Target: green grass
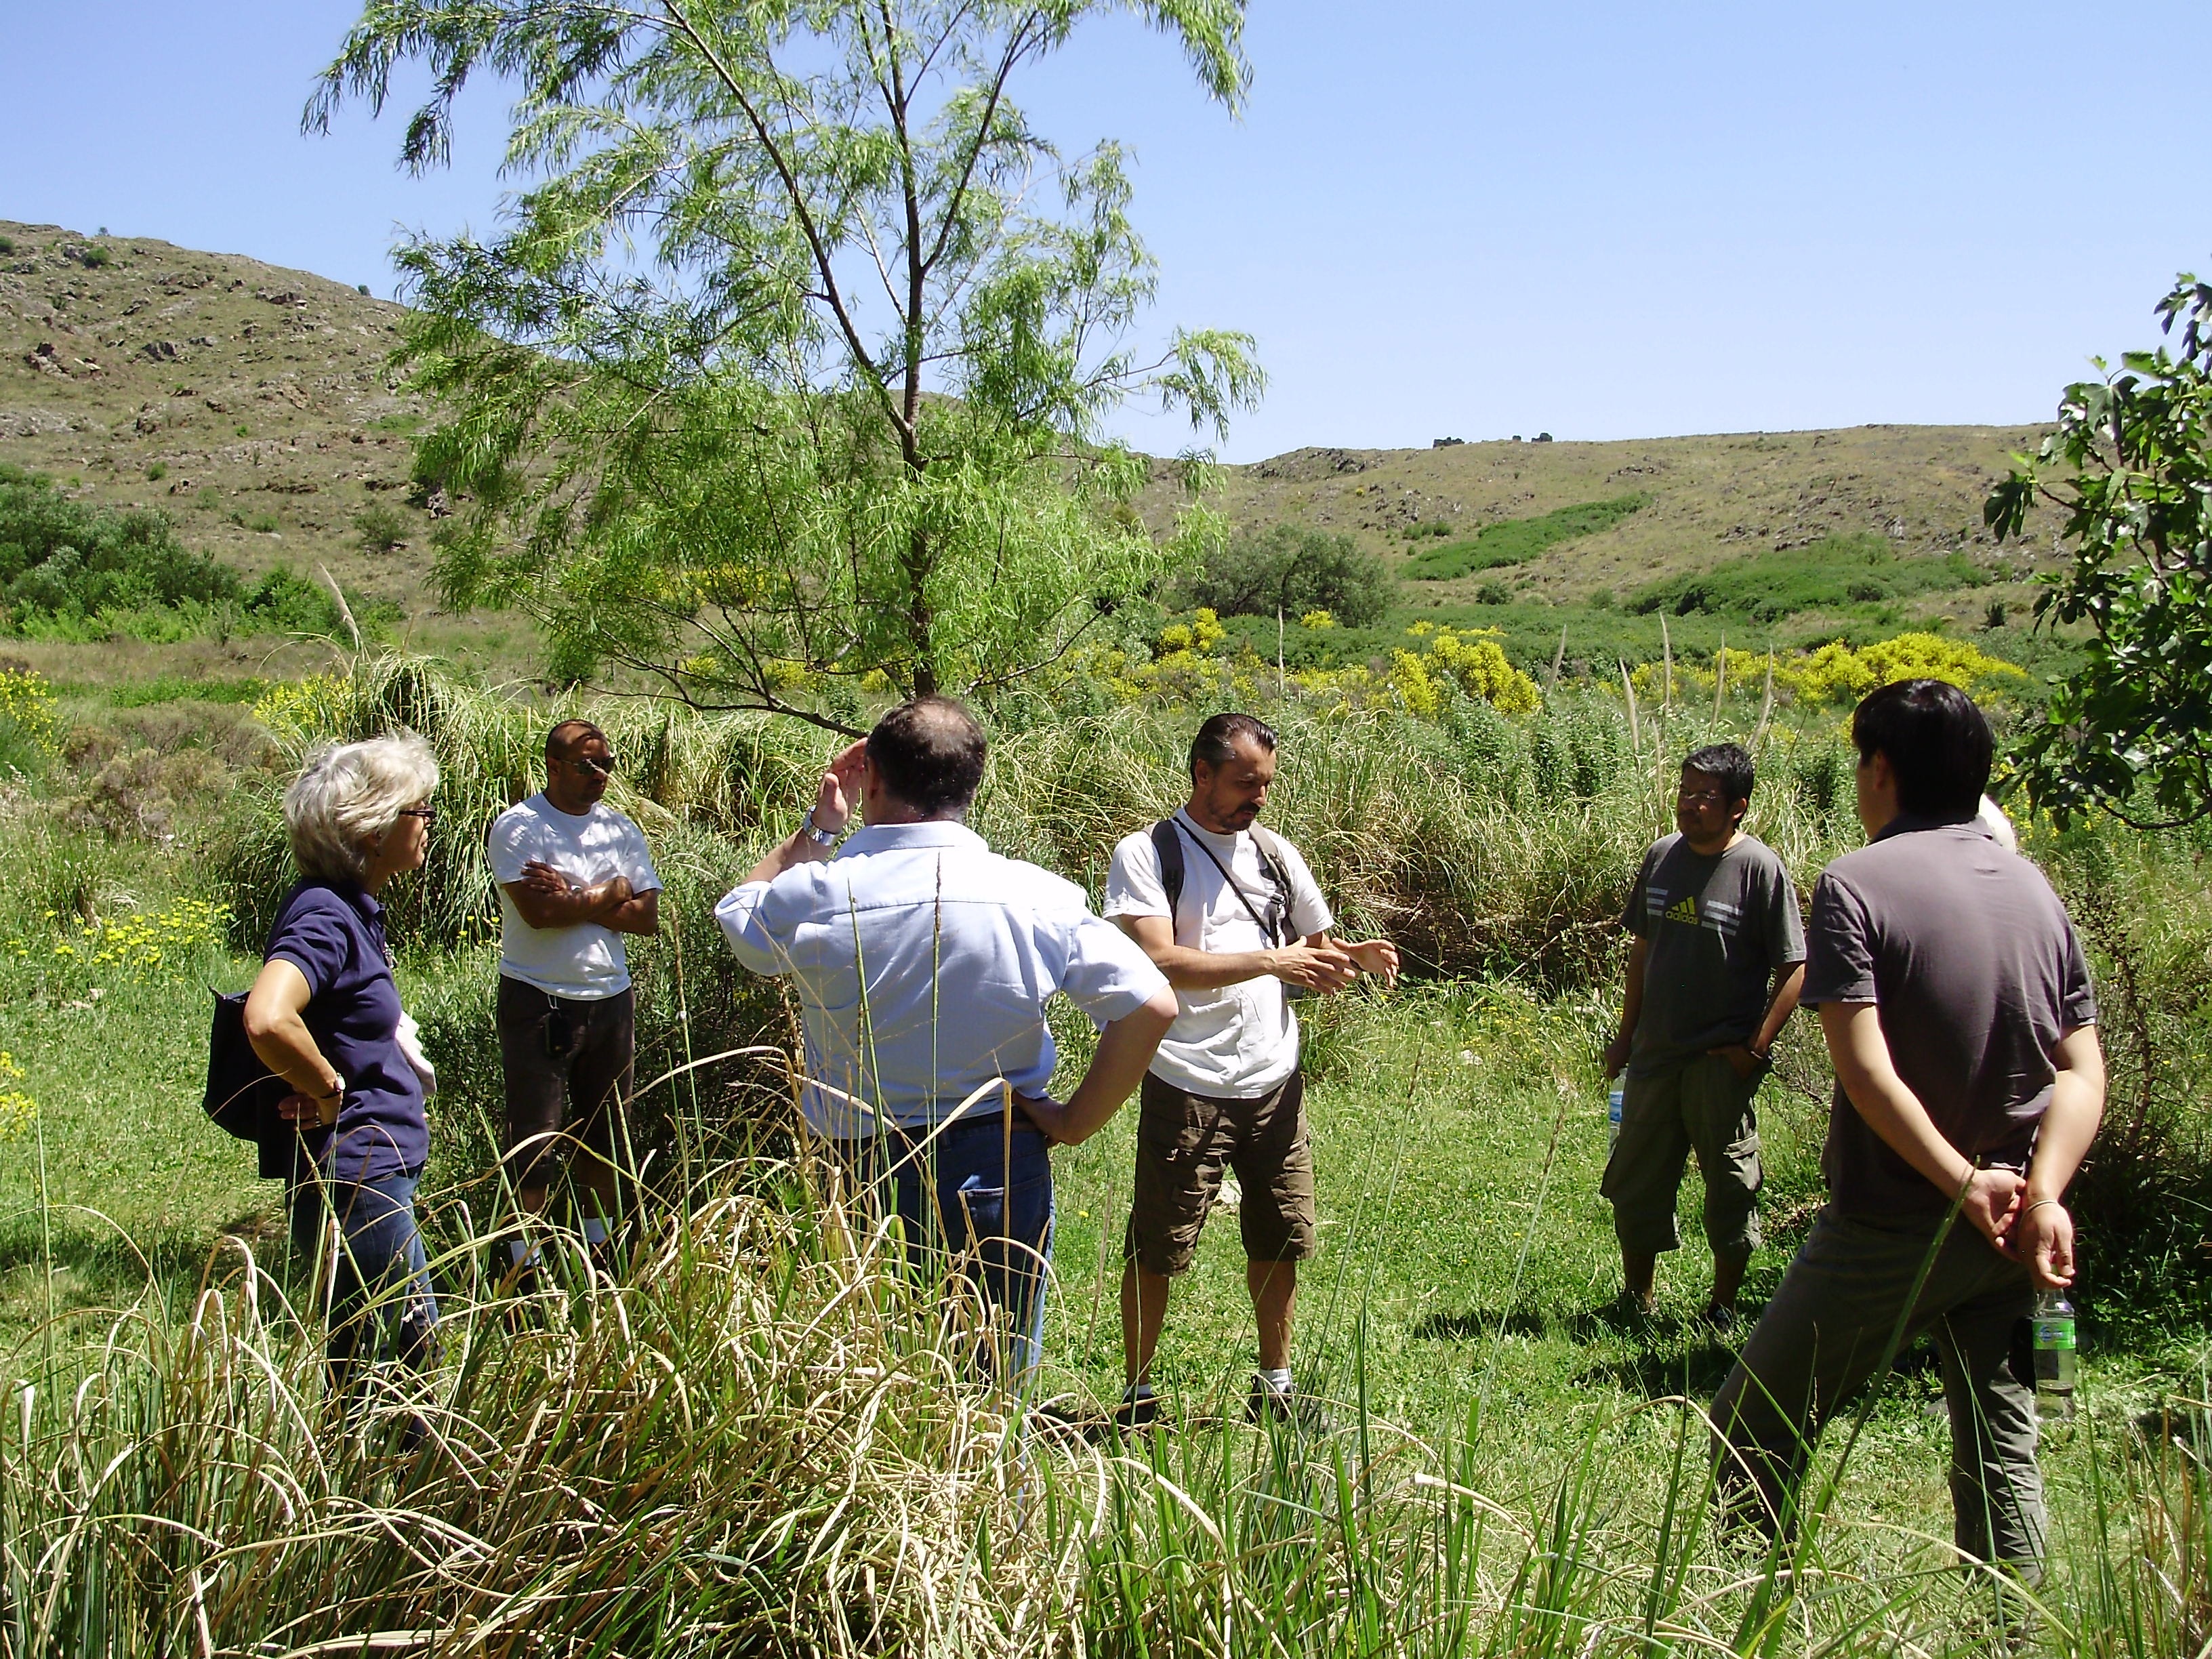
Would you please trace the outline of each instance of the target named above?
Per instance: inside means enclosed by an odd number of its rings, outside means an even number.
[[[443,1079],[426,1198],[454,1346],[429,1397],[446,1449],[409,1462],[381,1431],[308,1442],[315,1352],[277,1300],[298,1291],[251,1153],[198,1115],[208,984],[244,984],[254,957],[202,945],[133,976],[97,964],[81,920],[160,909],[174,894],[282,884],[244,817],[267,813],[276,775],[232,781],[230,817],[192,828],[172,850],[70,833],[18,800],[0,808],[0,845],[23,878],[0,888],[0,999],[37,1126],[0,1152],[0,1381],[14,1382],[0,1450],[0,1626],[10,1650],[196,1651],[198,1604],[215,1651],[474,1620],[526,1603],[544,1650],[1020,1652],[1410,1655],[1977,1651],[1990,1620],[1987,1583],[1947,1566],[1946,1432],[1919,1358],[1875,1398],[1831,1509],[1801,1563],[1731,1553],[1706,1530],[1699,1419],[1730,1355],[1692,1321],[1709,1283],[1692,1178],[1650,1329],[1609,1316],[1619,1265],[1598,1180],[1606,1130],[1594,1051],[1613,1014],[1620,890],[1662,815],[1667,759],[1714,732],[1684,711],[1632,734],[1603,700],[1577,693],[1528,723],[1273,709],[1286,761],[1271,817],[1308,849],[1352,928],[1386,924],[1434,979],[1304,1005],[1322,1249],[1302,1275],[1296,1367],[1346,1431],[1326,1442],[1250,1433],[1238,1419],[1254,1343],[1234,1215],[1217,1212],[1172,1304],[1157,1371],[1177,1425],[1152,1461],[1056,1438],[1008,1438],[1003,1407],[894,1285],[850,1256],[787,1157],[788,1097],[733,1063],[666,1096],[659,1229],[635,1282],[584,1289],[519,1338],[474,1273],[501,1095],[473,848],[547,710],[525,711],[414,664],[368,668],[340,729],[404,713],[441,746],[441,861],[395,904],[404,986]],[[2118,1236],[2110,1218],[2091,1233],[2084,1419],[2048,1444],[2058,1555],[2049,1613],[2057,1651],[2192,1659],[2208,1636],[2203,1472],[2129,1426],[2161,1398],[2203,1399],[2201,1310],[2159,1301],[2139,1320],[2106,1318],[2095,1259]],[[728,964],[707,912],[721,889],[795,814],[823,745],[810,734],[618,706],[598,712],[628,757],[617,799],[647,824],[670,883],[668,935],[635,950],[647,1074],[784,1018]],[[2186,844],[2084,837],[2039,846],[2111,979],[2117,1076],[2139,1026],[2169,1082],[2202,1075],[2203,1030],[2189,1016],[2208,913]],[[975,820],[993,844],[1098,885],[1111,838],[1170,799],[1188,711],[1141,709],[1005,732]],[[1084,1412],[1119,1392],[1118,1282],[1134,1126],[1127,1111],[1088,1145],[1055,1155],[1060,1200],[1045,1389]],[[1826,1077],[1810,1022],[1796,1021],[1762,1097],[1768,1237],[1747,1285],[1752,1309],[1771,1291],[1816,1200]],[[1753,823],[1802,880],[1849,840],[1847,780],[1825,722],[1769,732]],[[70,1636],[6,1624],[54,1587]],[[1065,1088],[1089,1051],[1088,1025],[1060,1010]],[[64,1534],[78,1540],[58,1577],[31,1564]]]
[[[1734,616],[1771,625],[1807,611],[1829,612],[1934,592],[1985,586],[1992,580],[1990,569],[1962,553],[1901,559],[1881,536],[1864,533],[1824,538],[1808,545],[1787,550],[1770,550],[1728,560],[1698,573],[1668,578],[1640,588],[1628,601],[1628,609],[1644,614]]]
[[[1553,547],[1607,530],[1633,515],[1649,503],[1648,495],[1636,494],[1577,504],[1532,518],[1509,520],[1487,526],[1474,537],[1425,550],[1410,558],[1399,574],[1417,580],[1446,580],[1482,571],[1525,563]]]
[[[270,688],[272,682],[257,678],[192,678],[164,674],[145,680],[123,683],[101,688],[99,695],[113,708],[128,708],[191,701],[246,705],[258,701]],[[64,687],[57,689],[70,693],[77,689]]]

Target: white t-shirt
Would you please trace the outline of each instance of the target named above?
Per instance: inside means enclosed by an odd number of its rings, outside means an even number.
[[[1276,1088],[1297,1070],[1299,1032],[1281,980],[1267,975],[1212,990],[1177,990],[1178,1014],[1149,1068],[1154,1076],[1185,1091],[1220,1098],[1254,1099]],[[1216,858],[1262,918],[1276,894],[1249,831],[1225,837],[1201,830],[1180,810],[1174,821],[1185,838],[1183,883],[1173,917],[1176,944],[1220,955],[1254,951],[1289,940],[1270,940],[1214,863]],[[1108,917],[1170,915],[1158,858],[1148,828],[1122,838],[1112,854],[1103,914]],[[1277,836],[1278,862],[1290,886],[1289,933],[1297,939],[1328,931],[1334,919],[1301,854]]]
[[[525,863],[535,860],[559,871],[578,885],[592,885],[618,874],[628,878],[635,894],[661,888],[644,836],[629,817],[599,803],[581,817],[562,811],[540,793],[499,816],[489,833],[488,851],[501,908],[501,973],[559,997],[591,1001],[619,994],[630,985],[622,936],[594,921],[540,930],[525,922],[505,886],[522,878]]]

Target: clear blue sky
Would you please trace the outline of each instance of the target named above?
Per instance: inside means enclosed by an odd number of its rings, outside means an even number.
[[[1030,86],[1029,102],[1066,144],[1119,137],[1138,156],[1136,218],[1164,268],[1157,321],[1237,326],[1256,334],[1273,385],[1263,409],[1237,422],[1224,455],[1249,460],[1305,444],[1420,445],[1438,435],[1601,438],[1895,422],[2023,422],[2044,418],[2091,356],[2152,341],[2151,306],[2177,270],[2212,268],[2212,210],[2200,188],[2205,112],[2175,71],[2202,57],[2212,24],[2201,0],[1819,4],[1324,3],[1257,0],[1248,35],[1257,79],[1241,123],[1203,100],[1166,44],[1123,21],[1093,27]],[[234,0],[185,6],[140,0],[0,0],[0,107],[9,114],[0,216],[156,236],[392,289],[387,250],[403,225],[445,231],[491,221],[503,104],[479,94],[465,109],[455,168],[424,181],[396,172],[399,120],[349,112],[329,139],[299,134],[299,106],[356,9],[328,0]],[[1133,416],[1125,429],[1149,448],[1174,450],[1185,434]]]

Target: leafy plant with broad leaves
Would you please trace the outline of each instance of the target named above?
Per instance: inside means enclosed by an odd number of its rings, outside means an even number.
[[[2212,808],[2212,286],[2185,274],[2156,309],[2172,345],[2124,354],[2119,371],[2066,389],[2055,430],[1989,495],[1984,516],[2000,538],[2022,537],[2036,501],[2051,502],[2064,515],[2059,533],[2072,558],[2038,600],[2037,618],[2090,624],[2080,673],[2055,687],[2042,722],[2027,733],[2014,755],[2019,782],[2034,802],[2068,821],[2096,806],[2138,828],[2166,827],[2198,819]]]
[[[447,158],[456,95],[487,72],[518,86],[506,165],[526,179],[493,240],[413,238],[396,255],[418,306],[402,348],[416,388],[442,401],[447,418],[421,441],[418,471],[470,501],[441,539],[436,575],[449,603],[520,602],[547,626],[559,672],[624,665],[698,706],[778,710],[842,729],[857,713],[857,684],[988,696],[1064,656],[1093,620],[1220,534],[1194,495],[1169,545],[1157,545],[1127,507],[1150,464],[1102,434],[1104,417],[1131,396],[1154,396],[1216,434],[1263,386],[1245,335],[1176,331],[1156,358],[1131,344],[1157,276],[1127,214],[1131,186],[1117,146],[1063,155],[1012,101],[1012,86],[1095,12],[1132,11],[1179,42],[1204,92],[1234,112],[1248,87],[1241,0],[370,0],[307,108],[306,125],[322,131],[348,99],[381,111],[403,64],[427,65],[434,90],[407,125],[402,163],[422,171]],[[1203,479],[1206,456],[1185,455],[1186,482]]]

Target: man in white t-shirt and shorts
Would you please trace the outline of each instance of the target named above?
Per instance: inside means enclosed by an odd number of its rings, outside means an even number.
[[[1122,839],[1112,856],[1104,912],[1144,948],[1176,989],[1179,1012],[1141,1085],[1135,1181],[1121,1296],[1127,1389],[1118,1420],[1134,1427],[1152,1422],[1157,1408],[1148,1376],[1174,1278],[1188,1269],[1227,1165],[1243,1189],[1238,1211],[1261,1358],[1249,1403],[1253,1414],[1290,1415],[1295,1395],[1288,1364],[1297,1264],[1316,1250],[1315,1183],[1299,1067],[1299,1033],[1285,988],[1327,994],[1347,987],[1364,971],[1395,980],[1398,951],[1384,939],[1344,945],[1329,939],[1334,916],[1300,854],[1256,823],[1276,772],[1276,735],[1255,717],[1231,712],[1207,719],[1190,747],[1191,796],[1174,817]]]
[[[622,935],[657,933],[659,881],[639,826],[602,800],[616,763],[603,732],[587,721],[571,720],[554,726],[546,740],[547,788],[499,816],[489,831],[487,851],[500,894],[502,922],[496,1012],[507,1097],[506,1163],[520,1206],[528,1214],[541,1213],[572,1144],[583,1151],[572,1166],[586,1244],[604,1247],[610,1222],[620,1215],[621,1109],[634,1085],[635,1000]],[[517,1267],[532,1258],[527,1240],[509,1243]]]

